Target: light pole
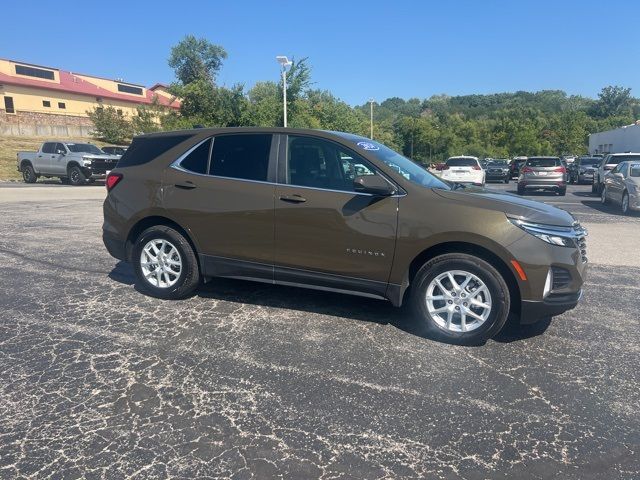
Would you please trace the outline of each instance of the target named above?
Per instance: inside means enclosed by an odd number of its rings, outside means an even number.
[[[373,106],[375,102],[376,101],[372,98],[369,99],[370,107],[370,138],[373,139]]]
[[[284,127],[287,127],[287,97],[286,74],[286,68],[291,66],[292,62],[285,56],[276,56],[276,59],[281,66],[281,70],[283,85],[283,97],[284,119]]]

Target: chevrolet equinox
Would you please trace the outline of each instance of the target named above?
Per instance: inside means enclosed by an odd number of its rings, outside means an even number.
[[[408,159],[376,141],[347,133],[281,128],[225,128],[160,133],[138,136],[105,180],[108,194],[104,203],[103,241],[112,256],[133,264],[139,287],[150,295],[169,300],[190,296],[201,282],[218,276],[347,293],[390,300],[396,307],[409,302],[422,333],[452,343],[479,344],[499,332],[512,312],[524,325],[574,308],[581,296],[587,263],[584,230],[567,211],[517,196],[441,180]]]

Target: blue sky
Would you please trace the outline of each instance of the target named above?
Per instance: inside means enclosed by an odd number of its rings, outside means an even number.
[[[363,104],[370,96],[379,101],[391,96],[425,98],[442,92],[451,95],[525,90],[560,89],[594,98],[603,86],[614,84],[631,87],[635,96],[640,96],[640,2],[636,0],[620,1],[561,0],[391,1],[249,1],[97,2],[69,0],[61,2],[4,0],[2,9],[3,27],[0,31],[0,57],[8,58],[149,85],[174,80],[166,61],[170,50],[185,34],[193,34],[225,47],[229,55],[217,80],[221,84],[244,83],[247,89],[260,80],[278,80],[278,66],[274,58],[278,53],[298,58],[309,56],[316,88],[327,89],[350,104]]]

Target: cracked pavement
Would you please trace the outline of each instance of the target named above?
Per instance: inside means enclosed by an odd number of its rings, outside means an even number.
[[[316,291],[229,280],[213,280],[186,301],[161,301],[136,292],[132,268],[110,257],[100,241],[104,188],[0,183],[0,478],[234,478],[421,478],[470,479],[501,478],[625,479],[640,478],[640,391],[638,387],[640,263],[638,254],[622,247],[640,231],[640,216],[623,217],[586,194],[588,187],[571,187],[566,198],[539,196],[569,210],[590,229],[589,250],[592,261],[583,301],[576,309],[535,327],[510,326],[497,339],[475,348],[446,345],[415,335],[405,313],[385,302]],[[608,239],[608,227],[622,234]]]

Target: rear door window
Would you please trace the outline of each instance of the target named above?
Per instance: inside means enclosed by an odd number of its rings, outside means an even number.
[[[212,140],[209,138],[192,149],[180,163],[180,165],[183,169],[200,174],[206,174],[208,169],[211,144]]]
[[[209,174],[216,176],[257,181],[267,181],[272,134],[239,134],[237,135],[223,135],[214,137],[210,163]]]
[[[50,142],[46,142],[45,144],[44,142],[42,149],[42,153],[49,153],[51,154],[55,152],[55,143]]]

